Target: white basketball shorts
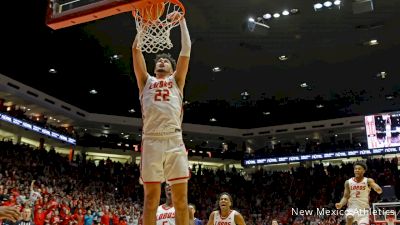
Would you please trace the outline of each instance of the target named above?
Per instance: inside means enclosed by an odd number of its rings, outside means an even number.
[[[171,185],[178,183],[182,183],[187,182],[190,176],[188,157],[184,143],[181,135],[164,137],[163,136],[151,137],[144,135],[142,140],[141,157],[141,163],[140,167],[141,175],[140,179],[142,183],[161,183],[165,182]]]

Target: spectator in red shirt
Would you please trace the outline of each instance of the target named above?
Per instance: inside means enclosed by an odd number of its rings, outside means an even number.
[[[106,209],[105,208],[104,213],[101,218],[101,225],[110,225],[110,213],[108,209]]]
[[[34,221],[35,225],[44,225],[45,223],[46,216],[55,208],[55,206],[51,207],[45,211],[44,212],[42,206],[38,205],[35,208],[34,217]]]
[[[115,210],[113,214],[112,221],[113,221],[113,225],[119,225],[119,217],[117,211]]]

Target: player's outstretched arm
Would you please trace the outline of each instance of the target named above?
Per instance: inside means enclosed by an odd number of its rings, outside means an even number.
[[[214,217],[214,213],[213,211],[210,215],[207,225],[213,225]]]
[[[335,205],[337,209],[341,209],[347,202],[350,197],[350,190],[348,181],[346,181],[344,187],[345,185],[344,190],[344,195],[340,202],[335,204]]]
[[[240,213],[236,213],[234,217],[235,223],[238,225],[246,225],[246,224],[243,217]]]
[[[140,94],[147,81],[147,69],[144,57],[140,49],[137,49],[138,41],[138,35],[136,35],[135,39],[132,46],[132,50],[133,62],[134,71],[136,78]]]
[[[383,192],[382,188],[373,180],[374,179],[368,178],[368,185],[375,191],[379,194],[381,194]]]
[[[181,33],[181,50],[177,62],[175,74],[175,79],[178,85],[182,92],[184,87],[187,74],[189,66],[190,55],[191,51],[191,41],[190,37],[185,18],[183,18],[179,21]],[[171,17],[175,16],[177,15],[171,15],[173,16]]]

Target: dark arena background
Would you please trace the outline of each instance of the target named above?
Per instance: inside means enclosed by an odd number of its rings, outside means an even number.
[[[400,0],[338,0],[334,1],[302,0],[181,0],[187,12],[185,16],[192,41],[190,64],[183,99],[183,136],[189,159],[191,175],[188,185],[188,201],[196,206],[195,217],[207,224],[211,212],[218,208],[218,195],[225,191],[232,195],[232,208],[241,213],[247,225],[337,225],[346,223],[344,214],[336,213],[335,204],[343,198],[345,182],[354,176],[353,163],[359,161],[367,164],[365,176],[373,179],[384,191],[380,195],[371,189],[369,205],[378,212],[369,214],[370,224],[400,224],[400,183],[398,158],[400,154],[400,65],[398,55],[400,51]],[[135,20],[125,4],[118,13],[108,11],[109,2],[124,3],[141,1],[85,0],[54,0],[50,6],[47,0],[24,1],[2,1],[0,44],[0,207],[17,207],[22,216],[16,221],[0,220],[3,225],[138,225],[143,211],[143,186],[139,183],[142,129],[142,114],[137,85],[132,63],[132,43],[136,34]],[[96,12],[102,10],[104,17],[76,23],[76,10],[91,9],[95,7]],[[180,28],[172,28],[170,38],[174,46],[168,51],[176,59],[180,50]],[[155,54],[145,54],[149,73],[153,75]],[[161,203],[166,201],[162,192]]]

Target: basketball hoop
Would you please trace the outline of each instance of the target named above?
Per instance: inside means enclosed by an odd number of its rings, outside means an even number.
[[[132,13],[135,19],[136,27],[138,34],[138,41],[137,48],[148,53],[156,53],[165,49],[171,49],[173,45],[170,39],[170,30],[179,25],[179,20],[182,19],[185,13],[185,7],[177,0],[146,0],[136,5]],[[178,13],[180,14],[179,18],[172,19],[167,17],[174,13]]]

